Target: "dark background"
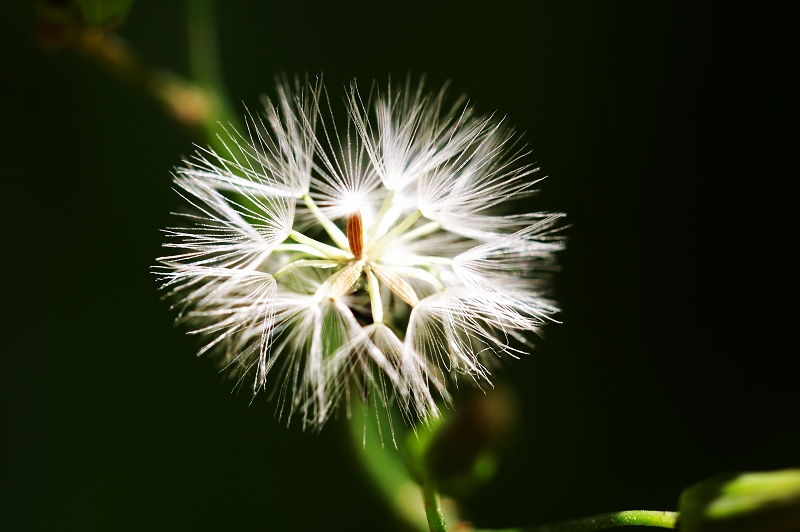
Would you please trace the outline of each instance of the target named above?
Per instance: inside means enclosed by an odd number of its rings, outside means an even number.
[[[466,92],[481,111],[505,114],[525,135],[547,177],[529,209],[567,211],[571,225],[556,284],[563,325],[551,326],[533,354],[500,373],[499,381],[516,391],[520,406],[519,432],[495,479],[464,501],[468,515],[478,526],[497,527],[556,520],[621,509],[675,509],[680,490],[715,473],[800,466],[800,432],[793,262],[796,165],[790,165],[788,73],[797,66],[777,21],[788,16],[774,7],[643,2],[528,3],[497,0],[483,4],[246,2],[226,0],[217,6],[222,57],[230,96],[255,109],[259,93],[272,90],[275,73],[322,72],[335,99],[353,76],[363,81],[426,72],[433,88],[450,79],[454,93]],[[0,527],[9,530],[255,529],[260,530],[395,530],[391,516],[353,461],[338,421],[316,435],[277,423],[267,398],[234,393],[208,360],[195,358],[196,343],[175,327],[150,271],[179,198],[171,190],[170,169],[192,150],[191,139],[147,98],[76,55],[45,53],[33,44],[33,8],[26,2],[4,2],[0,12],[0,174],[2,185],[3,342],[0,376]],[[138,0],[120,33],[152,61],[185,72],[182,3]]]

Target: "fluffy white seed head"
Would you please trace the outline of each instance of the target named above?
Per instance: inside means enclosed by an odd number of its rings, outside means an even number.
[[[530,194],[536,170],[514,131],[501,120],[478,114],[463,97],[449,104],[444,90],[428,94],[423,83],[371,88],[366,94],[353,83],[347,92],[342,120],[321,83],[279,82],[276,100],[265,99],[263,116],[249,115],[245,132],[230,131],[227,154],[201,149],[175,173],[176,188],[189,205],[181,226],[166,231],[173,254],[159,258],[158,274],[190,332],[204,339],[201,353],[214,352],[239,383],[251,382],[254,393],[268,387],[277,398],[278,410],[289,419],[300,417],[304,427],[319,428],[338,406],[356,397],[390,408],[395,404],[409,423],[439,415],[438,401],[449,402],[448,386],[465,377],[479,385],[488,383],[500,354],[518,358],[530,332],[537,332],[557,311],[541,273],[553,269],[554,254],[564,247],[556,226],[561,215],[549,213],[503,214],[504,204]]]

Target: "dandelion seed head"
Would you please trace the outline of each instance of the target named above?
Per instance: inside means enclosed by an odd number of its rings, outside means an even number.
[[[200,353],[214,353],[240,385],[251,384],[254,393],[267,388],[276,400],[278,414],[288,419],[299,417],[303,426],[318,429],[342,403],[357,397],[390,409],[396,406],[408,423],[432,418],[451,397],[447,387],[461,379],[488,386],[500,357],[518,358],[530,332],[537,333],[559,310],[548,296],[545,272],[553,269],[555,255],[565,245],[558,233],[560,214],[542,213],[511,215],[501,212],[504,204],[530,194],[538,168],[528,161],[528,151],[504,119],[479,115],[464,97],[449,102],[444,89],[432,94],[409,79],[402,86],[374,86],[364,93],[354,82],[346,93],[344,120],[337,118],[322,82],[279,81],[276,100],[264,99],[265,111],[260,115],[248,114],[245,131],[228,130],[227,154],[202,148],[175,172],[176,189],[188,204],[179,226],[165,231],[170,254],[160,258],[157,273],[183,324],[203,342]]]

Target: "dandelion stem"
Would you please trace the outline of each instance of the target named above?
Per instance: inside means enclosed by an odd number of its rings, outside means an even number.
[[[441,257],[426,255],[414,255],[410,254],[405,257],[409,265],[410,264],[421,267],[429,267],[433,265],[453,266],[453,259],[445,257]]]
[[[372,242],[377,235],[378,230],[385,216],[391,207],[395,194],[395,190],[390,190],[387,195],[383,202],[380,210],[377,216],[369,233],[367,238],[368,242]]]
[[[372,248],[373,249],[380,249],[397,237],[414,224],[416,221],[422,214],[421,210],[417,210],[412,213],[385,235],[376,242]]]
[[[326,257],[334,260],[345,261],[353,259],[353,255],[348,252],[338,248],[322,243],[295,230],[292,230],[289,236],[297,242],[308,246],[324,254]]]
[[[414,229],[414,230],[402,235],[401,240],[405,241],[412,240],[416,238],[430,234],[440,229],[441,225],[439,222],[433,221]]]
[[[678,512],[660,511],[622,511],[611,513],[603,514],[547,525],[498,530],[481,530],[475,532],[590,532],[625,526],[641,526],[673,529],[677,528]]]
[[[408,277],[420,280],[432,285],[437,291],[444,291],[445,289],[439,279],[427,271],[417,267],[401,267],[393,267],[394,273]]]
[[[302,259],[288,264],[273,274],[273,277],[276,279],[300,267],[308,267],[321,268],[323,269],[336,267],[339,263],[338,261],[328,260],[308,260]]]
[[[301,253],[307,255],[313,256],[321,258],[327,258],[323,253],[316,249],[306,245],[300,244],[283,243],[275,247],[273,251],[284,251]]]
[[[309,210],[317,219],[329,235],[338,246],[343,249],[349,249],[349,244],[346,236],[319,208],[310,196],[304,195],[302,198],[305,204]]]
[[[421,486],[424,502],[427,520],[431,532],[446,532],[447,527],[441,509],[438,490],[434,484],[427,478]]]
[[[377,279],[371,270],[368,265],[365,269],[366,269],[368,284],[368,290],[370,297],[371,306],[373,321],[376,324],[383,323],[383,311],[382,302],[380,294],[380,287]]]

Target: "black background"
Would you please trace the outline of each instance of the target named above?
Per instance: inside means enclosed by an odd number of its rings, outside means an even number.
[[[800,466],[800,433],[793,263],[796,165],[791,165],[788,80],[797,63],[777,22],[789,16],[773,6],[658,2],[529,3],[500,0],[479,4],[325,2],[318,4],[225,1],[218,4],[221,51],[229,94],[254,109],[277,73],[322,73],[335,99],[346,82],[427,73],[433,88],[450,79],[454,93],[467,93],[481,112],[499,111],[524,133],[547,178],[529,209],[567,211],[569,244],[554,289],[565,310],[533,354],[499,373],[499,382],[515,391],[520,404],[519,432],[495,479],[463,502],[469,517],[482,527],[512,526],[624,509],[674,509],[681,489],[718,472]],[[176,327],[149,269],[162,250],[160,229],[171,224],[169,213],[181,203],[171,190],[170,171],[192,148],[190,138],[145,97],[74,54],[50,54],[33,46],[33,6],[6,2],[0,13],[0,179],[2,183],[3,345],[0,375],[1,527],[8,530],[248,529],[267,530],[396,530],[392,518],[359,470],[343,437],[343,422],[331,422],[319,436],[277,423],[267,400],[234,393],[208,360],[195,358],[197,344]],[[182,4],[139,0],[119,32],[154,62],[185,72]]]

